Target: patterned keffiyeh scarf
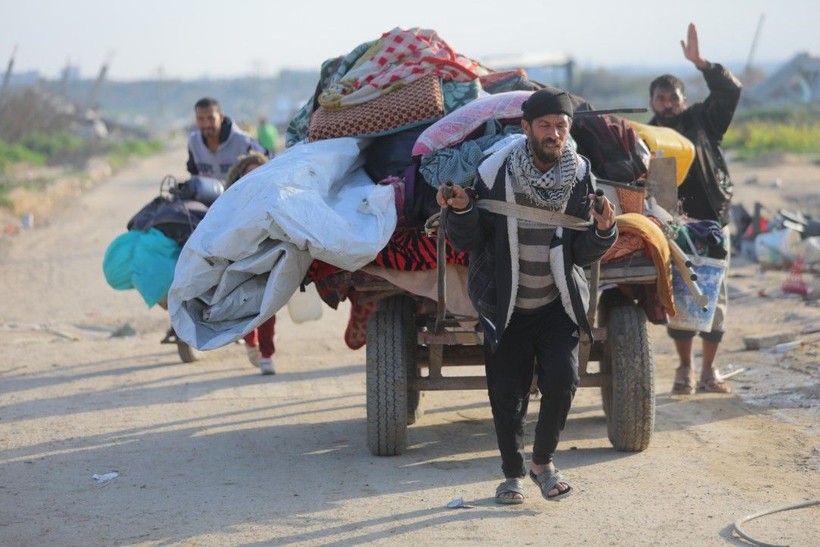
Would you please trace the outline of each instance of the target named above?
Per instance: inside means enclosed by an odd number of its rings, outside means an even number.
[[[576,174],[578,166],[578,158],[576,153],[570,146],[566,146],[558,162],[548,172],[541,172],[534,164],[527,143],[528,139],[521,139],[521,143],[512,150],[507,163],[507,175],[518,181],[519,185],[527,195],[535,204],[548,210],[559,211],[564,207],[576,182]]]

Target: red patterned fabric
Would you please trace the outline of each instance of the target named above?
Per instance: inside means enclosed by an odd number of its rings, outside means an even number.
[[[310,279],[315,283],[317,283],[339,271],[339,268],[319,260],[314,260],[311,264],[306,275],[306,277]]]
[[[374,301],[363,304],[358,304],[358,294],[354,290],[351,294],[351,305],[349,321],[344,334],[344,339],[347,346],[351,349],[356,350],[361,348],[366,344],[367,324],[369,316],[377,308],[377,302]]]
[[[429,237],[417,230],[397,230],[385,246],[374,259],[373,264],[393,269],[405,271],[420,271],[435,268],[437,264],[437,242],[435,238]],[[456,264],[467,265],[468,257],[466,253],[455,251],[448,242],[446,248],[446,262]]]

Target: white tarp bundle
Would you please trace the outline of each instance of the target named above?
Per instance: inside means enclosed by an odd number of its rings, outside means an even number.
[[[362,168],[362,151],[371,141],[357,138],[338,138],[296,145],[238,181],[216,200],[183,248],[178,261],[168,299],[169,311],[174,329],[180,338],[197,349],[214,349],[235,341],[259,325],[285,305],[301,283],[314,258],[348,271],[355,271],[372,261],[394,233],[397,220],[393,187],[374,185]]]

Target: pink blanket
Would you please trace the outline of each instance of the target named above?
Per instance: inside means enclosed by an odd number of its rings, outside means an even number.
[[[460,144],[490,119],[509,120],[521,117],[521,104],[531,95],[532,91],[512,91],[481,97],[450,113],[426,129],[418,138],[412,150],[412,157],[417,157]]]

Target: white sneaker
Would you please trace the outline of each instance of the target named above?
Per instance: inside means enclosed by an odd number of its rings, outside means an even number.
[[[274,364],[271,358],[260,357],[259,362],[259,367],[263,375],[271,375],[275,374]]]
[[[260,366],[259,363],[261,356],[259,349],[255,346],[250,346],[245,343],[245,348],[249,362],[256,367]]]

